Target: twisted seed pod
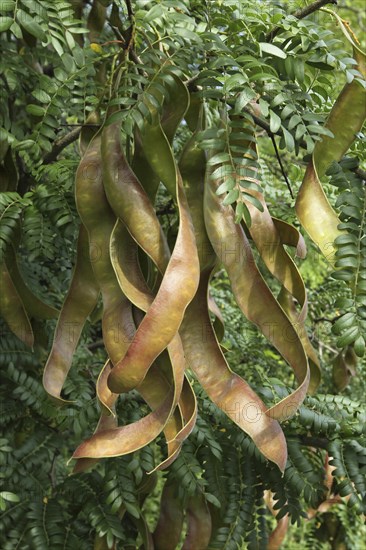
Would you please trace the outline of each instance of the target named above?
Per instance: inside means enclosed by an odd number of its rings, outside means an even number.
[[[14,248],[11,245],[6,252],[6,263],[13,282],[28,314],[32,317],[39,319],[52,319],[57,317],[59,313],[57,309],[47,304],[35,295],[26,284],[23,279],[19,269]]]
[[[293,297],[283,286],[277,298],[279,303],[286,313],[298,333],[309,361],[310,374],[309,391],[310,394],[315,392],[321,381],[321,373],[319,359],[315,350],[312,345],[307,332],[305,324],[295,305]]]
[[[164,98],[160,89],[152,83],[149,87],[149,93],[154,96],[157,102],[162,105],[162,111],[160,117],[155,105],[152,105],[147,99],[145,103],[151,114],[151,123],[147,119],[144,123],[142,134],[146,136],[154,132],[154,127],[161,125],[169,143],[171,144],[177,129],[184,115],[188,105],[189,100],[186,87],[184,86],[179,78],[173,75],[175,85],[170,94]],[[151,201],[154,201],[160,179],[153,167],[150,164],[146,157],[142,136],[140,131],[136,128],[135,135],[135,149],[132,164],[132,168],[137,177],[142,184]]]
[[[162,491],[161,497],[159,518],[153,536],[155,550],[175,550],[178,546],[183,526],[184,516],[184,511],[177,494],[177,487],[173,484],[166,482]]]
[[[243,199],[251,216],[251,224],[248,230],[259,252],[262,259],[271,273],[275,276],[282,285],[283,289],[281,296],[284,300],[285,292],[289,293],[289,298],[281,303],[282,307],[286,303],[285,310],[299,334],[310,362],[310,378],[309,391],[313,393],[317,388],[321,380],[320,365],[317,355],[308,338],[305,326],[308,305],[306,289],[303,280],[295,263],[284,247],[280,232],[285,232],[299,244],[299,237],[291,236],[289,228],[284,225],[274,221],[269,212],[264,195],[260,190],[250,189],[245,192],[255,198],[261,206],[261,210],[248,200]],[[245,134],[241,140],[240,133],[236,142],[249,152],[245,155],[250,157],[252,150],[256,159],[257,155],[255,142],[248,142]],[[300,307],[300,312],[296,311],[293,300],[291,305],[291,295],[296,299]],[[257,177],[257,167],[253,171],[253,177]]]
[[[168,345],[179,329],[186,308],[196,292],[199,274],[197,253],[192,225],[188,208],[181,182],[170,146],[162,151],[158,142],[161,163],[167,167],[170,177],[173,177],[179,212],[179,230],[174,250],[164,273],[164,267],[160,259],[162,250],[160,245],[156,251],[156,241],[154,240],[155,250],[151,247],[150,256],[164,274],[162,282],[152,304],[143,319],[125,356],[115,366],[109,377],[109,385],[112,391],[117,392],[133,388],[140,384],[153,361]],[[112,174],[117,172],[120,190],[127,185],[140,198],[142,194],[136,179],[132,177],[132,172],[126,165],[125,159],[120,155],[115,163],[111,158],[107,168]],[[126,215],[125,207],[118,209],[131,233],[139,244],[146,241],[135,237],[137,231],[133,233],[133,226],[132,214]],[[119,205],[123,204],[120,191]],[[146,208],[146,200],[140,207]],[[167,144],[166,137],[162,143]],[[146,252],[148,247],[142,245]],[[137,220],[136,225],[140,226]]]
[[[196,233],[201,269],[200,283],[196,296],[188,307],[182,329],[183,344],[189,366],[212,401],[217,405],[242,429],[251,437],[264,455],[279,466],[282,471],[285,467],[287,455],[285,437],[278,422],[265,415],[266,406],[245,381],[230,369],[220,348],[211,323],[208,308],[208,287],[211,274],[216,262],[216,256],[209,241],[204,223],[203,204],[203,186],[206,161],[204,153],[196,145],[195,134],[184,150],[180,163],[184,184]],[[250,411],[254,408],[256,412],[255,422],[250,416]]]
[[[5,261],[0,266],[0,285],[1,289],[0,298],[0,312],[12,332],[24,343],[31,348],[33,348],[34,342],[34,337],[32,328],[26,310],[22,301],[13,282]]]
[[[113,363],[126,352],[135,329],[130,303],[122,293],[120,289],[114,273],[109,255],[109,241],[116,219],[114,214],[107,201],[103,186],[102,171],[102,159],[100,150],[101,138],[100,133],[93,140],[89,146],[77,170],[75,186],[75,195],[78,212],[88,232],[89,238],[89,252],[95,277],[101,292],[103,304],[102,326],[104,342],[108,353]]]
[[[164,273],[170,258],[170,252],[159,222],[149,198],[132,170],[128,164],[120,142],[120,126],[116,124],[105,128],[102,135],[103,177],[105,191],[109,202],[116,216],[124,222],[135,240],[154,262],[161,273]],[[132,203],[135,208],[130,208]],[[148,226],[149,230],[145,231]]]
[[[334,263],[335,248],[334,243],[335,239],[343,233],[338,228],[340,220],[327,199],[320,182],[330,164],[341,159],[355,139],[355,135],[361,130],[366,117],[366,88],[355,78],[351,83],[347,83],[338,97],[325,124],[325,128],[329,129],[334,135],[333,139],[328,136],[323,136],[321,141],[317,142],[297,197],[295,206],[297,215],[301,224],[329,262]],[[348,32],[341,19],[333,13],[347,39],[353,47],[353,54],[357,63],[357,67],[363,78],[366,79],[366,54],[358,46]]]
[[[103,29],[105,23],[106,13],[106,7],[103,3],[98,0],[94,0],[88,17],[87,23],[87,27],[90,31],[89,38],[90,42],[92,43],[97,41]]]
[[[132,239],[123,223],[118,220],[111,235],[110,250],[111,261],[121,288],[132,302],[141,310],[147,312],[153,302],[154,297],[143,277],[138,261],[137,250],[132,248],[132,255],[127,252],[131,249],[128,245],[132,245]],[[180,426],[176,421],[171,427],[172,431],[168,430],[172,437],[168,439],[171,446],[167,461],[162,462],[157,468],[161,469],[167,466],[171,462],[173,457],[172,452],[174,446],[174,457],[176,457],[183,441],[193,429],[197,414],[197,408],[195,395],[188,380],[185,379],[179,404],[185,423]],[[179,338],[177,334],[174,338]],[[168,438],[168,433],[166,430],[166,435]]]
[[[198,550],[205,550],[208,546],[211,538],[212,524],[210,512],[207,503],[203,494],[199,493],[194,495],[189,499],[186,512],[187,518],[187,533],[181,550],[190,550],[194,548]]]
[[[289,396],[272,407],[267,413],[274,418],[283,420],[293,415],[304,399],[309,385],[310,373],[306,356],[302,344],[296,331],[283,310],[272,294],[256,266],[248,241],[241,226],[235,223],[234,212],[231,206],[225,206],[216,195],[217,183],[210,180],[210,170],[208,170],[204,196],[205,205],[204,209],[206,228],[213,248],[225,267],[231,282],[232,289],[239,307],[248,319],[258,326],[262,333],[266,336],[293,368],[299,384],[298,388]]]
[[[174,384],[165,396],[163,402],[151,413],[139,420],[131,424],[95,433],[92,437],[84,441],[76,450],[73,455],[73,458],[80,458],[84,457],[97,458],[119,456],[130,453],[143,447],[155,439],[164,429],[178,402],[182,387],[185,366],[182,349],[177,341],[171,342],[170,351],[171,360],[174,365],[174,369],[172,375]]]
[[[84,326],[88,317],[95,307],[99,296],[99,289],[94,276],[89,257],[89,244],[88,237],[85,227],[81,224],[79,232],[76,263],[69,289],[62,307],[56,328],[52,347],[43,374],[43,385],[48,394],[61,404],[66,402],[61,396],[62,388],[72,364],[72,360]]]
[[[280,237],[281,241],[283,245],[287,245],[296,248],[296,256],[302,259],[305,259],[307,253],[306,246],[304,239],[300,232],[293,226],[284,221],[274,217],[272,217],[273,222],[275,226]]]

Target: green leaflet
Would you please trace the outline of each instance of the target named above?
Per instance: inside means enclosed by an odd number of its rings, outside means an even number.
[[[24,305],[13,282],[5,261],[0,266],[0,286],[1,290],[0,297],[0,313],[3,317],[8,325],[10,330],[24,343],[31,348],[33,348],[34,342],[34,337],[32,328]]]
[[[89,258],[89,243],[86,228],[81,224],[79,232],[77,255],[76,263],[69,290],[62,307],[56,328],[52,347],[43,374],[43,384],[46,391],[61,404],[66,402],[61,397],[61,391],[72,364],[72,359],[86,321],[96,305],[99,294],[99,289],[94,276]]]
[[[217,405],[242,429],[251,437],[264,455],[278,465],[282,471],[285,467],[287,455],[285,438],[278,422],[265,415],[266,407],[262,401],[243,379],[231,371],[220,348],[210,321],[208,309],[208,287],[211,273],[216,262],[216,256],[211,246],[205,227],[203,211],[203,187],[205,168],[205,155],[196,145],[194,135],[183,152],[180,164],[184,184],[194,224],[199,254],[201,270],[200,284],[196,296],[188,307],[182,327],[182,336],[185,353],[190,367],[212,401]],[[255,418],[251,417],[254,408]]]
[[[208,169],[204,198],[205,204],[204,208],[206,227],[213,248],[225,267],[228,274],[237,303],[247,318],[259,327],[261,331],[278,350],[294,370],[299,386],[293,393],[268,410],[267,414],[276,419],[283,420],[292,416],[304,399],[309,385],[310,373],[306,356],[301,342],[297,333],[285,313],[272,294],[257,268],[249,243],[241,226],[235,223],[233,207],[223,205],[220,199],[216,194],[216,184],[210,179],[210,170]]]
[[[333,139],[326,135],[322,137],[322,141],[316,143],[311,160],[308,166],[296,200],[295,208],[300,222],[311,238],[318,246],[323,254],[332,265],[335,260],[335,253],[334,240],[343,233],[338,229],[339,219],[329,202],[324,192],[320,182],[330,164],[334,161],[339,161],[346,152],[354,140],[356,135],[360,130],[366,117],[366,89],[355,79],[350,83],[346,84],[336,101],[324,126],[334,134]],[[337,19],[344,34],[353,47],[353,54],[358,64],[358,69],[363,77],[366,78],[366,63],[365,54],[355,43],[349,34],[342,21],[337,15],[331,12]]]

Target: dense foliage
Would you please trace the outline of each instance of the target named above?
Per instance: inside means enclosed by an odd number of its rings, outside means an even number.
[[[232,549],[361,548],[365,538],[366,479],[365,386],[366,280],[366,184],[364,134],[366,61],[357,33],[366,25],[358,2],[292,2],[184,0],[5,0],[0,3],[1,86],[0,127],[1,440],[0,542],[4,549]]]

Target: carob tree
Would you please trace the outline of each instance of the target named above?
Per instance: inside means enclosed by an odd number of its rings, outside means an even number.
[[[310,156],[295,206],[298,221],[334,268],[334,278],[350,284],[334,326],[340,349],[334,372],[340,388],[365,349],[365,189],[356,159],[341,160],[360,134],[366,116],[365,55],[347,22],[327,8],[323,11],[337,23],[354,54],[334,53],[341,45],[328,30],[312,29],[305,12],[287,16],[280,7],[255,15],[249,3],[159,2],[126,2],[126,12],[117,2],[94,0],[92,4],[57,2],[48,16],[35,8],[47,9],[49,2],[5,2],[1,26],[11,49],[16,40],[24,42],[23,49],[47,40],[45,24],[51,24],[49,44],[56,51],[50,65],[55,78],[46,76],[46,66],[33,66],[39,81],[26,111],[35,119],[32,131],[21,140],[3,117],[1,168],[1,314],[9,330],[28,348],[45,349],[37,320],[58,319],[43,373],[43,385],[55,408],[64,406],[53,420],[59,430],[73,396],[66,383],[86,324],[102,327],[98,351],[106,359],[93,383],[101,416],[92,436],[78,434],[79,441],[72,455],[75,477],[89,489],[84,473],[104,460],[149,450],[162,433],[167,444],[140,468],[142,474],[135,479],[138,501],[108,496],[117,517],[132,516],[132,533],[96,523],[95,548],[112,548],[125,536],[123,547],[136,547],[129,537],[136,532],[145,548],[174,549],[182,542],[184,549],[236,547],[246,532],[248,547],[265,547],[262,520],[264,491],[272,491],[279,522],[267,548],[278,548],[286,530],[280,522],[289,513],[296,521],[301,514],[281,477],[284,472],[298,490],[302,484],[297,468],[305,477],[314,461],[314,484],[324,464],[320,453],[310,450],[305,461],[299,441],[308,438],[306,405],[311,398],[319,407],[320,449],[326,449],[339,480],[335,493],[349,498],[359,511],[364,510],[365,484],[362,475],[366,447],[353,438],[344,450],[338,436],[327,439],[330,429],[320,410],[321,399],[305,397],[316,392],[321,380],[320,360],[305,327],[308,310],[307,292],[297,264],[307,255],[304,238],[295,226],[271,215],[267,202],[262,162],[258,148],[258,133],[266,131],[273,142],[283,175],[289,185],[276,143],[279,134],[281,148],[299,155],[304,147]],[[212,295],[212,281],[225,271],[237,306],[278,353],[279,369],[287,363],[294,373],[295,389],[256,389],[229,366],[229,356],[222,341],[225,329],[222,315]],[[35,295],[23,279],[18,264],[19,250],[38,235],[32,228],[31,216],[43,209],[59,229],[75,218],[79,227],[75,265],[68,291],[59,311]],[[56,192],[47,192],[47,167],[79,136],[80,159],[73,188],[77,215],[63,212]],[[314,95],[325,97],[320,73],[331,68],[345,72],[347,80],[323,125],[320,114],[308,112]],[[238,510],[241,523],[231,517],[230,501],[218,513],[213,468],[225,477],[229,467],[243,480],[230,489],[240,502],[251,502],[251,514]],[[55,141],[55,125],[63,99],[84,95],[85,124]],[[158,471],[170,467],[162,493],[160,515],[152,535],[140,508],[154,489]],[[344,190],[337,200],[341,218],[330,205],[321,183],[326,173]],[[197,460],[205,472],[190,485],[181,461],[192,449],[192,465]],[[207,424],[209,417],[216,426],[237,426],[224,444],[222,433],[215,444]],[[315,509],[327,498],[307,480],[305,502]],[[144,412],[127,422],[120,408],[132,399]],[[213,448],[193,452],[201,431]],[[161,196],[170,209],[168,226],[158,209]],[[351,435],[362,435],[362,421],[356,413]],[[105,475],[114,489],[113,462]],[[344,424],[333,422],[335,435],[347,430]],[[80,93],[78,80],[90,80]],[[76,17],[87,17],[86,30]],[[241,463],[241,453],[255,458]],[[10,376],[20,381],[13,364]],[[230,498],[224,488],[217,498]],[[197,406],[197,394],[207,413]],[[282,425],[291,426],[285,436]],[[288,81],[280,92],[282,78]]]

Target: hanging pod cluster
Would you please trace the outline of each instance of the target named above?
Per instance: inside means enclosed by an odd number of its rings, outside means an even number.
[[[292,416],[302,402],[308,389],[315,390],[320,380],[318,361],[305,333],[306,295],[301,277],[284,245],[293,245],[300,256],[304,255],[304,241],[294,228],[270,216],[262,193],[252,191],[262,206],[261,211],[248,202],[252,219],[250,230],[235,222],[235,212],[231,205],[225,205],[216,192],[221,178],[211,178],[213,167],[220,162],[220,154],[208,158],[199,145],[198,134],[204,127],[203,109],[197,97],[191,97],[181,79],[174,75],[169,79],[169,93],[163,96],[161,85],[149,88],[156,101],[145,103],[151,115],[135,133],[133,158],[129,164],[122,144],[120,123],[114,123],[103,127],[82,149],[84,153],[77,171],[75,186],[76,204],[81,221],[76,263],[70,287],[60,314],[51,351],[44,372],[44,389],[59,403],[65,402],[61,394],[83,326],[101,296],[103,305],[102,320],[103,339],[108,357],[96,383],[96,390],[101,409],[101,417],[93,436],[81,443],[72,456],[77,460],[76,471],[82,470],[101,458],[119,456],[132,452],[148,444],[163,432],[167,443],[167,456],[157,468],[167,467],[176,457],[184,440],[193,429],[197,413],[196,399],[188,375],[192,373],[213,401],[252,439],[263,454],[283,471],[287,457],[286,441],[279,422]],[[298,386],[291,394],[269,409],[244,379],[230,369],[219,343],[223,328],[220,313],[209,294],[210,279],[219,265],[223,265],[229,276],[236,301],[246,317],[256,325],[293,369]],[[177,235],[171,251],[154,207],[155,197],[159,183],[164,185],[176,206],[179,223]],[[132,424],[118,426],[115,405],[119,394],[136,389],[152,411]],[[247,234],[255,244],[270,271],[283,284],[279,298],[274,296],[257,268]],[[193,134],[185,145],[178,164],[171,149],[172,140],[184,116]],[[296,310],[294,298],[301,306]]]

